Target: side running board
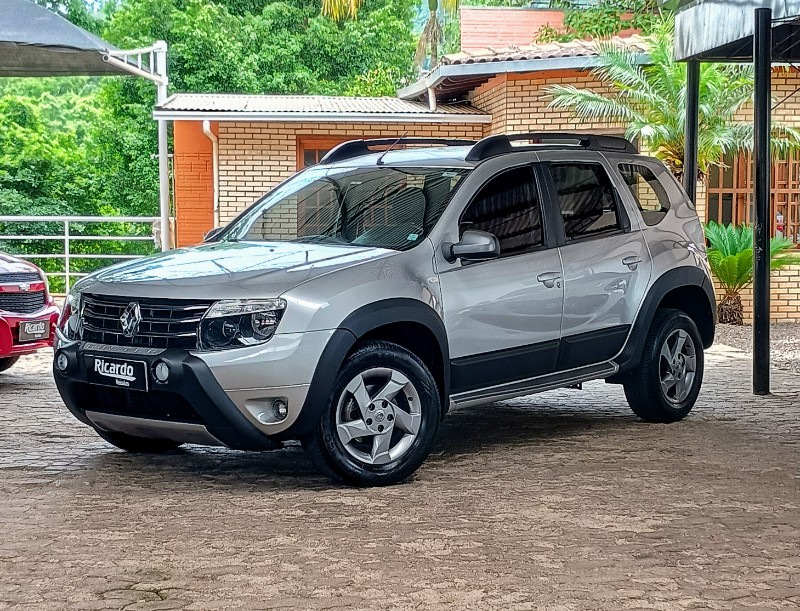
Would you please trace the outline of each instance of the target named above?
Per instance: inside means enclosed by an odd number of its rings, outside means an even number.
[[[451,403],[458,407],[466,407],[484,404],[568,386],[573,386],[589,380],[607,378],[618,372],[618,366],[612,362],[606,362],[528,379],[494,386],[457,393],[451,396]]]

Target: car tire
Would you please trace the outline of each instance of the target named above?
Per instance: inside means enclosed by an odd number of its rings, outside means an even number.
[[[648,422],[669,423],[678,421],[686,417],[695,404],[702,383],[704,368],[704,357],[702,339],[694,321],[682,311],[675,309],[658,309],[655,315],[646,339],[639,368],[629,374],[623,385],[628,403],[636,415]]]
[[[344,363],[337,375],[330,398],[314,431],[301,440],[306,453],[322,473],[351,485],[362,486],[379,486],[395,484],[406,479],[418,469],[432,449],[441,421],[441,403],[436,381],[424,363],[414,354],[400,346],[389,342],[371,341],[358,348]]]
[[[174,450],[181,446],[181,442],[168,439],[162,439],[148,438],[133,436],[118,432],[112,432],[95,429],[98,435],[107,442],[121,449],[131,453],[152,454],[160,454]]]
[[[15,364],[19,360],[19,356],[12,357],[0,358],[0,373],[1,373],[7,370]]]

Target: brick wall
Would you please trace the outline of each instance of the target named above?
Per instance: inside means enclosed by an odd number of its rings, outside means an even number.
[[[470,101],[476,108],[492,114],[492,123],[486,126],[485,134],[523,132],[528,131],[591,131],[597,133],[624,133],[624,125],[601,120],[591,119],[576,119],[569,109],[554,109],[549,107],[551,99],[546,90],[552,84],[571,84],[581,88],[587,88],[602,92],[611,92],[611,87],[602,83],[585,71],[566,70],[535,74],[513,74],[497,76],[474,91],[470,97]]]
[[[220,170],[220,214],[222,223],[228,222],[246,207],[270,189],[293,174],[297,169],[297,154],[298,140],[305,138],[327,138],[344,140],[354,138],[414,136],[471,138],[477,139],[482,136],[484,126],[480,124],[416,124],[306,123],[284,122],[278,123],[248,122],[221,122],[219,126]]]
[[[202,131],[202,123],[198,121],[174,121],[174,153],[176,237],[177,246],[191,245],[200,242],[206,232],[213,228],[213,183],[212,144]],[[216,126],[212,125],[212,131],[217,132]]]
[[[559,30],[564,28],[564,10],[558,10],[517,7],[481,7],[465,6],[460,8],[461,50],[473,50],[490,47],[501,48],[511,45],[530,45],[542,27],[546,25]],[[620,36],[628,36],[639,31],[634,29],[628,29],[619,33]]]

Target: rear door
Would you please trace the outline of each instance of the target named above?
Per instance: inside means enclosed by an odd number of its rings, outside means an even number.
[[[549,199],[554,215],[558,217],[559,247],[564,273],[564,312],[561,329],[561,347],[556,368],[560,371],[609,360],[621,350],[646,292],[652,268],[651,257],[635,211],[628,208],[620,193],[626,186],[612,170],[602,154],[585,152],[576,157],[574,152],[553,151],[540,153],[548,180]]]

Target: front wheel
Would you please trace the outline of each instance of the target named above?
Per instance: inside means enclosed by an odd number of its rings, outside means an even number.
[[[427,367],[412,353],[396,344],[375,341],[365,344],[349,357],[337,375],[332,395],[316,429],[302,440],[303,446],[312,461],[320,471],[352,485],[365,486],[390,485],[404,480],[417,470],[431,450],[439,427],[441,406],[436,382]]]
[[[118,432],[112,432],[95,429],[96,433],[103,439],[116,447],[132,453],[153,454],[159,454],[174,450],[181,446],[181,442],[167,439],[156,439],[133,436]]]
[[[646,421],[664,423],[676,422],[687,416],[695,404],[702,383],[704,368],[704,356],[702,340],[694,321],[682,311],[674,309],[660,309],[656,313],[647,336],[639,368],[631,373],[624,385],[626,397],[634,413]]]
[[[20,357],[16,356],[17,357],[12,357],[0,358],[0,372],[3,372],[7,370],[11,367],[18,361]]]

